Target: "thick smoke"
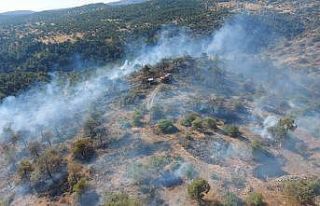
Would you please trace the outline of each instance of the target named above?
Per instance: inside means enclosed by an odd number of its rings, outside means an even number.
[[[187,29],[165,28],[159,35],[159,40],[155,46],[144,46],[139,48],[136,57],[126,60],[122,66],[107,66],[98,70],[87,79],[72,86],[67,82],[61,84],[59,77],[54,77],[51,83],[39,87],[35,87],[16,97],[9,97],[5,98],[0,106],[0,133],[3,138],[3,131],[9,128],[15,131],[31,132],[35,136],[39,135],[41,128],[49,128],[55,130],[66,125],[72,125],[75,119],[81,123],[83,120],[83,115],[87,113],[92,103],[112,88],[112,81],[122,78],[145,65],[149,64],[153,65],[165,58],[174,58],[189,55],[187,56],[198,57],[204,53],[208,53],[212,54],[216,52],[211,45],[220,45],[225,43],[220,39],[221,33],[226,33],[225,29],[215,35],[220,38],[194,39],[187,34],[191,33]],[[233,29],[228,26],[228,30]]]

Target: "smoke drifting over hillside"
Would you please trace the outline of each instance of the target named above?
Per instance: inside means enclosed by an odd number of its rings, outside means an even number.
[[[278,110],[284,108],[279,115],[286,115],[296,112],[298,119],[298,124],[304,125],[308,129],[315,130],[316,128],[307,127],[309,122],[312,122],[318,113],[312,109],[310,117],[299,111],[307,107],[309,96],[313,100],[320,97],[306,88],[305,84],[314,82],[311,78],[309,83],[303,75],[303,82],[300,74],[291,74],[285,69],[281,70],[266,59],[262,58],[263,50],[282,38],[261,22],[257,22],[248,16],[236,16],[229,21],[220,30],[205,38],[194,38],[187,29],[166,28],[160,33],[158,42],[152,46],[143,45],[136,51],[136,55],[127,59],[122,65],[111,65],[95,70],[87,79],[72,85],[67,82],[61,83],[60,77],[53,77],[51,83],[33,88],[16,97],[8,97],[0,104],[0,142],[7,142],[9,138],[8,133],[12,132],[21,134],[25,142],[29,142],[40,139],[43,131],[49,130],[54,133],[54,144],[74,137],[82,127],[86,118],[90,113],[93,105],[100,99],[110,101],[119,95],[130,90],[130,86],[124,79],[145,65],[154,65],[166,58],[176,58],[186,56],[196,57],[207,56],[212,59],[219,58],[223,63],[227,72],[234,73],[241,76],[242,80],[250,82],[256,88],[261,87],[263,91],[252,98],[253,103],[256,108],[252,109],[254,125],[259,125],[258,129],[252,130],[263,137],[271,138],[266,128],[274,125],[279,118],[275,115],[270,117],[262,115],[258,117],[262,110]],[[247,161],[251,158],[251,148],[243,147],[249,151],[242,152],[243,148],[232,145],[215,143],[210,149],[212,153],[214,148],[220,148],[209,158],[228,158],[239,157]],[[181,167],[177,169],[175,173],[182,173],[188,163],[182,163]],[[0,189],[0,194],[7,191]],[[242,94],[234,94],[239,97]],[[17,157],[17,163],[21,157]],[[207,145],[207,141],[202,144]]]

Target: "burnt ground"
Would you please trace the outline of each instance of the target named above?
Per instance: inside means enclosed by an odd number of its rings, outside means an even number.
[[[278,194],[274,182],[277,178],[289,175],[304,176],[320,175],[319,164],[319,156],[320,140],[301,127],[291,134],[292,138],[285,142],[281,148],[271,139],[265,137],[258,131],[263,131],[264,121],[268,116],[282,116],[284,104],[266,100],[271,96],[260,90],[257,85],[248,83],[246,79],[236,74],[220,68],[218,61],[205,57],[197,58],[186,57],[175,59],[168,59],[156,65],[145,67],[128,77],[125,83],[121,83],[129,86],[111,99],[109,94],[100,100],[100,107],[101,111],[108,109],[104,116],[105,121],[104,126],[109,131],[107,147],[98,149],[97,158],[91,162],[84,165],[90,172],[90,189],[79,197],[78,201],[80,205],[100,205],[106,192],[125,192],[142,200],[147,205],[197,205],[188,197],[186,189],[191,180],[199,176],[209,181],[212,191],[205,196],[206,201],[221,200],[225,192],[233,192],[239,197],[244,199],[249,192],[254,191],[262,192],[268,205],[288,205],[288,199]],[[182,118],[191,113],[197,113],[201,118],[212,117],[218,122],[216,129],[203,129],[199,130],[181,125]],[[26,202],[40,205],[49,202],[54,202],[61,205],[74,203],[74,197],[67,195],[51,201],[45,197],[37,198],[31,194],[26,198]],[[160,119],[167,119],[172,121],[177,130],[172,134],[164,134],[156,131],[156,126]],[[226,124],[238,125],[242,134],[236,137],[227,136],[223,129]],[[137,126],[131,124],[137,110],[140,114],[141,125]],[[256,151],[252,145],[255,140],[263,143],[264,149]],[[14,205],[22,205],[22,199],[17,198]],[[170,79],[160,80],[170,73]],[[295,109],[287,105],[287,112]],[[266,97],[262,100],[265,105],[261,108],[261,97]],[[287,100],[280,96],[279,102]],[[153,81],[147,81],[153,77]]]

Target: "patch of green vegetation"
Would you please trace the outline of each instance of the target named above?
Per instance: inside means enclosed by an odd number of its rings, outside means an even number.
[[[132,124],[132,126],[137,127],[141,127],[143,124],[143,122],[141,121],[143,117],[143,116],[142,112],[138,111],[135,111],[133,115]]]
[[[241,135],[240,131],[238,127],[234,125],[226,125],[223,127],[223,131],[224,131],[226,135],[233,137],[235,137],[235,138],[240,136]]]
[[[88,138],[81,138],[74,141],[71,147],[71,150],[73,157],[79,160],[86,161],[84,160],[89,160],[94,156],[95,152],[95,151],[92,140]]]
[[[223,196],[223,206],[242,206],[243,204],[243,202],[236,194],[229,192],[227,193]]]
[[[310,180],[306,180],[290,181],[284,183],[284,191],[289,195],[293,197],[301,204],[305,205],[312,204],[315,197],[320,195],[320,180],[318,179],[314,179]]]
[[[193,114],[190,114],[183,118],[181,122],[181,125],[186,127],[190,127],[192,126],[192,122],[201,116],[195,113],[191,113]]]
[[[19,163],[17,171],[18,175],[22,180],[25,179],[29,179],[31,176],[31,174],[34,170],[34,165],[28,160],[23,160]]]
[[[138,4],[115,6],[111,6],[103,4],[98,4],[62,10],[39,12],[25,16],[26,15],[12,17],[0,15],[0,35],[5,41],[0,41],[0,73],[6,74],[10,72],[10,78],[19,81],[5,81],[9,84],[1,84],[2,77],[0,77],[0,93],[3,97],[17,94],[19,90],[39,81],[46,81],[46,77],[42,78],[39,72],[43,72],[45,77],[50,72],[60,71],[65,72],[87,68],[93,65],[100,66],[123,59],[128,53],[132,54],[136,48],[131,51],[127,51],[127,42],[133,42],[138,39],[143,39],[146,44],[153,45],[159,38],[158,33],[162,26],[176,23],[180,26],[191,28],[194,32],[207,34],[214,28],[219,28],[223,22],[225,17],[230,15],[225,8],[218,11],[209,11],[204,9],[203,2],[195,0],[156,0],[152,2],[148,1]],[[55,36],[67,37],[71,39],[62,42],[56,41]],[[42,41],[44,39],[50,42]],[[18,75],[12,73],[19,73]]]
[[[192,122],[192,128],[196,130],[200,130],[203,129],[203,122],[201,118],[199,117],[198,117],[193,121]]]
[[[72,191],[80,194],[84,192],[87,189],[88,185],[87,180],[85,178],[81,178],[77,183],[73,185],[72,190]]]
[[[210,187],[209,183],[206,180],[200,178],[193,180],[188,186],[187,191],[188,189],[188,193],[191,198],[199,201],[200,200],[204,197],[204,195],[210,191]]]
[[[254,140],[251,142],[251,146],[254,152],[259,151],[264,151],[265,148],[264,147],[263,143],[261,141],[257,140]]]
[[[140,206],[142,205],[141,201],[133,197],[131,197],[127,194],[123,193],[109,193],[111,194],[107,194],[105,198],[105,203],[102,205],[107,206]]]
[[[187,127],[192,127],[193,129],[201,131],[201,130],[206,129],[216,129],[217,127],[217,121],[211,117],[201,118],[201,116],[195,113],[192,113],[183,118],[181,122],[181,125]]]
[[[172,134],[177,132],[178,130],[175,126],[172,121],[163,119],[158,122],[157,127],[161,133],[166,134]]]
[[[51,148],[50,148],[46,150],[35,160],[34,165],[34,170],[32,171],[30,180],[34,183],[38,183],[39,181],[44,180],[51,179],[51,180],[55,179],[55,178],[57,174],[62,174],[66,167],[66,163],[61,154],[58,150]],[[64,178],[63,174],[60,178]]]
[[[249,206],[264,206],[265,204],[264,205],[263,195],[260,193],[255,192],[251,192],[247,197],[246,200],[246,204]]]
[[[204,119],[203,122],[203,126],[208,129],[216,129],[217,127],[217,121],[215,119],[208,117]]]
[[[268,130],[274,138],[276,138],[280,143],[280,147],[281,145],[281,144],[288,136],[288,132],[291,130],[295,130],[297,126],[296,127],[295,120],[291,117],[283,117],[285,118],[281,118],[276,125],[269,128],[268,129]]]

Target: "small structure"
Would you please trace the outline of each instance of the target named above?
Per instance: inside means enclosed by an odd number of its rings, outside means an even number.
[[[154,78],[152,77],[147,79],[147,83],[150,85],[152,85],[156,84],[156,82]]]
[[[170,73],[169,73],[165,74],[165,75],[160,77],[160,82],[163,83],[170,83],[172,80],[172,74]]]

